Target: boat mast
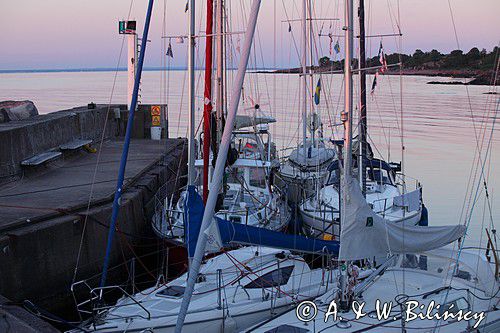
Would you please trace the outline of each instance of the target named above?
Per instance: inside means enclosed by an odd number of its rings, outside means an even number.
[[[367,143],[367,121],[366,98],[366,62],[365,39],[365,23],[364,0],[359,0],[359,8],[358,13],[360,34],[359,45],[359,58],[360,92],[360,124],[358,137],[359,139],[359,157],[358,165],[360,184],[363,195],[366,195],[366,173],[363,164],[363,154],[367,154],[368,150]]]
[[[223,76],[224,70],[223,51],[224,53],[223,25],[224,15],[223,4],[223,0],[216,0],[216,26],[217,42],[216,49],[217,65],[216,80],[217,94],[216,113],[217,125],[216,140],[215,144],[219,145],[221,138],[221,132],[223,128],[224,108],[224,80]],[[215,159],[216,154],[214,154]]]
[[[202,222],[196,246],[195,254],[191,261],[190,269],[187,283],[177,321],[175,331],[177,333],[181,333],[184,322],[201,264],[205,251],[207,240],[207,235],[205,232],[210,226],[213,221],[214,212],[216,204],[218,193],[221,186],[228,152],[231,143],[232,133],[239,104],[245,75],[248,63],[258,15],[261,0],[254,0],[251,9],[243,47],[231,96],[230,106],[223,133],[219,151],[216,162],[214,173],[210,185],[211,190],[206,203]]]
[[[313,33],[312,4],[312,0],[308,0],[308,5],[307,14],[308,24],[309,32],[308,30],[309,64],[311,67],[311,72],[309,76],[310,86],[312,90],[315,88],[314,82],[313,72],[314,58],[314,54],[313,50],[314,48],[313,37],[314,39]],[[310,112],[311,120],[310,118],[311,144],[313,148],[315,145],[315,130],[313,125],[315,121],[314,119],[315,109],[315,104],[313,98],[306,93],[305,96],[309,96],[310,106]],[[307,92],[312,94],[312,92]]]
[[[352,66],[353,38],[353,5],[352,0],[345,0],[345,48],[344,71],[344,112],[343,116],[344,130],[344,162],[341,192],[341,227],[345,224],[346,208],[348,197],[348,185],[351,179],[352,169],[352,128],[353,98]],[[347,266],[345,262],[341,269],[341,307],[345,308],[349,305],[347,282]]]
[[[302,37],[302,88],[303,92],[302,111],[303,140],[303,153],[305,159],[307,156],[306,139],[307,141],[307,93],[308,95],[307,88],[307,0],[302,0],[302,15],[301,19]]]
[[[195,74],[194,70],[195,58],[195,0],[190,0],[188,5],[190,22],[189,27],[189,37],[188,60],[188,68],[189,78],[188,82],[189,90],[188,88],[189,102],[189,131],[188,154],[188,185],[194,185],[195,171]]]
[[[133,125],[134,116],[137,105],[139,88],[140,84],[143,66],[147,43],[150,23],[154,0],[149,0],[146,18],[144,26],[142,41],[137,68],[137,72],[135,76],[134,88],[130,105],[129,114],[121,159],[120,164],[119,171],[112,209],[112,214],[108,233],[108,237],[105,257],[103,267],[103,271],[101,276],[100,287],[104,287],[106,284],[107,275],[112,248],[117,219],[121,203],[122,190],[127,160]]]
[[[204,92],[203,134],[204,132],[203,141],[203,200],[205,204],[208,196],[209,161],[210,157],[211,127],[210,125],[212,116],[212,66],[213,44],[213,0],[207,0],[206,31],[205,63]]]

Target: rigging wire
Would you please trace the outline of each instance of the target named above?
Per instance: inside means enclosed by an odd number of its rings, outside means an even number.
[[[92,183],[87,204],[86,212],[84,220],[83,225],[82,233],[79,246],[76,260],[75,267],[72,279],[72,285],[76,281],[78,269],[81,257],[85,235],[86,234],[87,218],[91,206],[94,189],[94,184],[97,176],[97,172],[101,156],[102,147],[104,142],[108,117],[111,109],[111,103],[114,95],[114,91],[115,87],[120,64],[125,42],[126,35],[123,35],[121,45],[113,79],[113,82],[108,104],[108,106],[104,123],[99,147],[93,175]],[[127,21],[130,17],[131,12],[133,6],[134,0],[131,0],[127,16]]]

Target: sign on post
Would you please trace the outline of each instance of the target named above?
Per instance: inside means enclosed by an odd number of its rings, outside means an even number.
[[[119,21],[119,34],[135,34],[136,32],[136,21]]]

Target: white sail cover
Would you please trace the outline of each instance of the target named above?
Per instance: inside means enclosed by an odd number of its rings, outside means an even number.
[[[276,122],[276,120],[274,117],[266,116],[258,116],[240,115],[236,115],[235,118],[235,122],[234,127],[236,130],[248,127],[251,127],[262,124],[268,124]]]
[[[339,260],[355,260],[377,256],[383,256],[394,253],[416,253],[439,248],[452,242],[463,236],[465,232],[465,226],[461,225],[451,226],[417,226],[402,222],[397,223],[386,220],[375,213],[366,202],[357,183],[348,178],[344,187],[348,194],[344,223],[341,227]]]

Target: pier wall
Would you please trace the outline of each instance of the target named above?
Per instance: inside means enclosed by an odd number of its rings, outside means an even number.
[[[127,105],[99,105],[77,107],[70,109],[37,116],[26,120],[9,122],[0,124],[0,184],[10,177],[17,176],[22,173],[21,161],[41,153],[48,151],[58,150],[60,145],[79,139],[89,139],[95,142],[115,137],[124,137],[128,116]],[[140,105],[135,114],[132,138],[149,138],[151,125],[151,105]],[[164,137],[168,135],[168,130],[163,126]],[[166,105],[160,105],[163,114]]]

